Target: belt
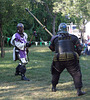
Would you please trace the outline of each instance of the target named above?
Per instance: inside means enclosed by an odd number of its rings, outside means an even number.
[[[62,53],[58,54],[60,53],[55,53],[54,56],[53,60],[56,61],[66,61],[75,59],[75,54],[77,58],[77,61],[79,59],[79,55],[75,52],[63,52],[65,53]]]

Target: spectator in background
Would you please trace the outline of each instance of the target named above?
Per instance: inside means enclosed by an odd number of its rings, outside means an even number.
[[[88,34],[87,39],[87,55],[90,55],[90,36]]]
[[[83,55],[87,55],[88,50],[87,45],[87,40],[85,40],[85,42],[83,46],[83,53],[82,51]]]

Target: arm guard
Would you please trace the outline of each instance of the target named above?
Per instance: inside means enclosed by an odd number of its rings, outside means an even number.
[[[25,46],[25,43],[22,43],[18,41],[14,41],[16,47],[21,50],[24,50]]]
[[[31,43],[28,43],[27,41],[26,46],[27,47],[31,47]]]
[[[75,44],[75,50],[79,55],[80,57],[80,54],[81,56],[82,46],[78,38],[77,39],[77,40]]]
[[[57,38],[57,34],[56,36],[52,36],[51,41],[50,39],[51,44],[50,44],[49,48],[51,51],[55,51],[54,42],[55,38]]]
[[[51,51],[55,51],[55,49],[53,45],[51,44],[49,47],[49,48]]]

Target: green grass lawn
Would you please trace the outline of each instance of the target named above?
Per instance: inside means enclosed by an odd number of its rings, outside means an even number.
[[[82,90],[86,92],[86,94],[82,96],[78,97],[76,94],[76,90],[75,90],[72,78],[66,70],[61,74],[61,79],[60,77],[59,83],[57,86],[57,92],[51,92],[51,78],[50,67],[52,62],[53,54],[48,48],[47,46],[32,46],[29,50],[29,58],[30,60],[28,64],[26,65],[27,69],[26,75],[29,79],[30,77],[30,81],[23,81],[19,80],[22,78],[20,76],[16,76],[14,75],[16,66],[18,65],[19,61],[14,62],[12,58],[13,49],[12,47],[6,48],[5,49],[5,58],[1,58],[0,56],[0,100],[90,100],[90,56],[81,56],[80,58],[80,62],[83,79],[83,86]]]

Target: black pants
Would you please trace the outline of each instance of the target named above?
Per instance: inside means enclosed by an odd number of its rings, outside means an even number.
[[[81,88],[82,86],[82,74],[81,74],[79,62],[74,60],[70,60],[72,61],[59,61],[53,62],[52,66],[51,67],[52,71],[51,69],[52,77],[52,85],[55,86],[57,85],[60,77],[60,75],[65,68],[67,69],[67,70],[73,78],[76,90],[77,88]]]
[[[21,74],[25,74],[26,70],[26,69],[25,65],[19,65],[16,67],[16,71],[17,73],[20,72]]]

